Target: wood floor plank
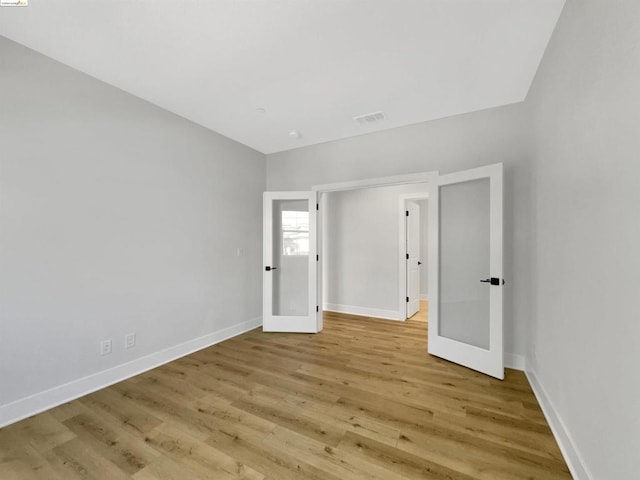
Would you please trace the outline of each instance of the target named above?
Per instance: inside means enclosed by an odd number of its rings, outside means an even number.
[[[185,466],[172,460],[169,456],[162,456],[151,464],[135,474],[131,478],[135,480],[209,480],[216,477],[211,477],[210,475],[202,476],[193,471],[186,469]]]
[[[83,413],[66,420],[64,424],[72,431],[88,446],[102,457],[108,459],[126,473],[132,475],[142,469],[159,455],[125,430],[121,429],[116,425],[111,424],[102,417],[88,413]]]
[[[212,433],[206,443],[232,456],[242,463],[264,474],[269,478],[284,480],[297,480],[301,479],[322,480],[340,480],[340,478],[300,459],[272,442],[264,442],[251,436],[235,433],[224,428]]]
[[[10,452],[20,448],[21,443],[26,443],[35,448],[35,450],[42,453],[75,438],[75,434],[69,430],[66,426],[59,422],[51,412],[44,412],[25,421],[9,426],[5,429],[0,429],[0,459],[5,456],[5,452]]]
[[[157,428],[145,438],[146,442],[179,464],[184,465],[188,470],[206,478],[213,478],[221,480],[235,480],[239,479],[252,480],[262,480],[264,475],[239,462],[232,457],[210,446],[196,438],[191,436],[170,422],[167,422]]]
[[[551,480],[571,478],[565,465],[541,456],[528,454],[517,449],[506,448],[499,445],[483,441],[471,435],[465,435],[448,428],[434,425],[432,429],[425,429],[421,432],[415,431],[403,431],[398,442],[398,449],[406,451],[415,455],[440,464],[449,468],[482,480],[496,480],[520,478],[529,478]]]
[[[1,474],[0,478],[4,480],[19,480],[23,479],[44,480],[64,480],[53,468],[46,458],[45,458],[31,446],[27,444],[23,444],[18,451],[14,450],[15,456],[7,460],[0,462],[0,470]]]
[[[456,480],[473,480],[474,477],[465,474],[448,468],[436,462],[430,461],[396,448],[391,448],[387,445],[349,431],[338,446],[340,450],[355,457],[359,457],[387,469],[391,466],[406,477],[411,479]]]
[[[305,436],[280,427],[277,427],[265,442],[270,442],[278,448],[293,454],[298,458],[322,470],[339,478],[359,480],[406,480],[406,477],[397,472],[383,468],[375,464],[353,456],[337,447],[332,447]]]
[[[97,480],[108,478],[115,480],[124,480],[130,478],[128,474],[119,468],[82,440],[77,438],[56,447],[45,453],[45,457],[49,463],[61,478],[68,479]]]
[[[239,409],[245,410],[270,421],[276,424],[331,445],[336,446],[344,434],[344,430],[323,421],[315,416],[308,415],[301,409],[295,409],[283,402],[277,402],[265,395],[255,391],[251,395],[239,401],[234,402],[233,406]]]
[[[124,428],[140,435],[143,435],[162,423],[162,420],[152,414],[138,403],[133,400],[127,398],[114,389],[108,388],[93,393],[81,399],[77,402],[85,407],[85,411],[89,410],[101,416],[105,416]]]
[[[260,480],[418,480],[564,480],[572,478],[524,373],[507,369],[504,382],[426,354],[427,314],[423,309],[409,321],[399,322],[325,312],[325,329],[319,334],[266,333],[254,330],[0,430],[0,479],[11,479]]]

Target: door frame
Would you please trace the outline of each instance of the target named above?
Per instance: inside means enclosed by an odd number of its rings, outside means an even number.
[[[400,250],[405,246],[405,251],[400,251],[398,261],[399,282],[398,297],[399,312],[404,312],[404,318],[399,318],[399,320],[406,321],[407,304],[406,299],[408,295],[407,288],[407,284],[408,266],[406,260],[406,244],[407,240],[406,231],[406,205],[407,201],[416,200],[429,200],[429,192],[417,193],[401,194],[399,201],[399,232],[400,230],[399,240]],[[421,239],[421,241],[426,241],[426,239]],[[427,260],[423,258],[423,262]],[[422,228],[422,222],[420,224]]]
[[[323,270],[322,265],[324,261],[323,253],[324,211],[326,207],[325,193],[362,189],[366,188],[424,183],[430,185],[437,184],[439,176],[439,171],[430,171],[410,174],[382,177],[312,186],[311,190],[317,194],[317,201],[320,206],[317,219],[317,233],[318,237],[317,250],[319,257],[317,272],[317,296],[319,308],[319,328],[323,328],[322,318],[324,302],[323,296]],[[399,292],[405,292],[399,297],[398,308],[399,321],[406,321],[406,277],[403,277],[402,270],[400,270]],[[428,195],[427,191],[419,192],[410,195]],[[404,252],[401,257],[404,258]]]

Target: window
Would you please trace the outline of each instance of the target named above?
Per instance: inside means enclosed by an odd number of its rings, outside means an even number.
[[[282,210],[283,256],[309,256],[309,213],[305,211],[288,211]]]

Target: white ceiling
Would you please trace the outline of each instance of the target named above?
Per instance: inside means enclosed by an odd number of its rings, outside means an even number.
[[[266,154],[389,128],[522,101],[526,95],[565,0],[89,0],[29,0],[29,6],[0,8],[0,34]],[[373,125],[359,125],[351,117],[382,110],[388,119]],[[291,129],[302,133],[299,139],[289,137]]]

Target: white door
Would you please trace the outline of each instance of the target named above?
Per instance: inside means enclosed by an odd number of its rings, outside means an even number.
[[[263,277],[263,330],[271,332],[296,332],[315,333],[321,330],[320,313],[317,302],[317,275],[316,192],[264,192],[263,230]]]
[[[407,304],[406,318],[409,318],[419,311],[420,298],[420,207],[418,203],[414,201],[407,201],[405,213],[406,239],[406,259],[407,291]]]
[[[429,205],[428,262],[430,295],[428,333],[428,353],[435,355],[500,379],[504,379],[503,348],[503,264],[502,259],[503,237],[503,185],[502,164],[496,164],[470,170],[439,176],[437,184],[430,184]]]

